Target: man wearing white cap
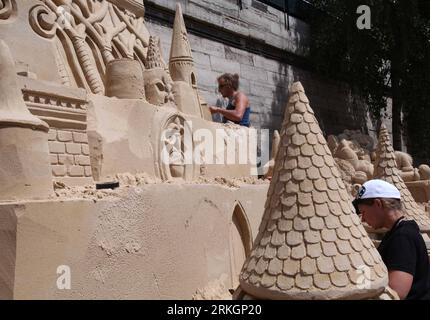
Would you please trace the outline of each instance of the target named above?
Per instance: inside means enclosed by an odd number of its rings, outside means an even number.
[[[401,299],[430,299],[430,276],[429,259],[424,241],[420,233],[419,228],[416,222],[412,220],[405,220],[401,202],[401,196],[399,190],[391,184],[382,180],[375,179],[366,182],[361,187],[353,204],[359,214],[361,214],[362,219],[374,229],[385,228],[389,230],[385,235],[380,244],[378,250],[389,272],[389,286],[396,291]]]

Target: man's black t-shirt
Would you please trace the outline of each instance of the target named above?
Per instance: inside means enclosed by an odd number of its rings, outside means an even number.
[[[428,299],[430,294],[430,278],[429,259],[424,241],[420,234],[418,224],[414,221],[408,221],[400,220],[384,237],[379,245],[378,250],[386,266],[389,271],[394,270],[406,272],[413,276],[413,281],[411,289],[406,299]]]

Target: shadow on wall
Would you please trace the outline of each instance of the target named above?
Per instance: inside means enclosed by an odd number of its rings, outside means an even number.
[[[288,102],[288,89],[291,84],[296,81],[301,81],[304,87],[312,108],[322,130],[326,136],[332,134],[338,135],[346,129],[359,130],[365,134],[369,134],[369,125],[375,124],[375,120],[369,119],[365,103],[358,97],[353,95],[348,85],[324,78],[318,75],[289,66],[285,64],[280,64],[278,73],[273,76],[273,82],[275,86],[271,108],[271,119],[265,123],[265,127],[271,128],[270,141],[273,136],[273,130],[280,130],[283,119],[286,106]]]
[[[274,130],[278,130],[280,132],[282,124],[284,118],[284,114],[288,100],[288,92],[289,88],[292,83],[292,79],[295,79],[292,68],[285,64],[279,63],[278,73],[274,74],[272,79],[274,84],[275,88],[273,92],[273,98],[271,106],[271,113],[270,122],[265,124],[266,127],[270,128],[270,155],[272,151],[272,142]]]

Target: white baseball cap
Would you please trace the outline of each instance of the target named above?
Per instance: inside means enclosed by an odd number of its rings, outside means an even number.
[[[378,179],[374,179],[366,182],[361,186],[358,192],[357,196],[353,202],[354,207],[358,213],[357,206],[360,200],[374,198],[382,198],[401,199],[401,195],[399,190],[393,185],[383,180]]]

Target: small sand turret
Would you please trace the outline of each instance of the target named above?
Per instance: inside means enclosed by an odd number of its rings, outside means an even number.
[[[0,124],[0,200],[9,200],[35,198],[42,198],[48,196],[52,191],[52,178],[49,159],[48,140],[48,134],[49,126],[44,122],[30,113],[25,104],[17,83],[17,77],[15,73],[15,65],[9,48],[1,39],[0,41]]]
[[[173,28],[172,42],[171,46],[169,62],[169,69],[171,77],[174,82],[173,87],[173,92],[178,109],[186,114],[193,115],[199,117],[204,117],[201,109],[199,96],[197,90],[197,84],[190,44],[188,38],[187,32],[184,21],[180,4],[176,4],[176,13]]]
[[[413,198],[400,175],[396,165],[395,155],[386,126],[382,124],[379,135],[378,147],[376,152],[377,156],[375,164],[374,178],[384,180],[394,185],[401,192],[401,200],[405,210],[406,217],[415,220],[419,226],[422,232],[430,232],[430,219],[422,209],[418,205]]]

